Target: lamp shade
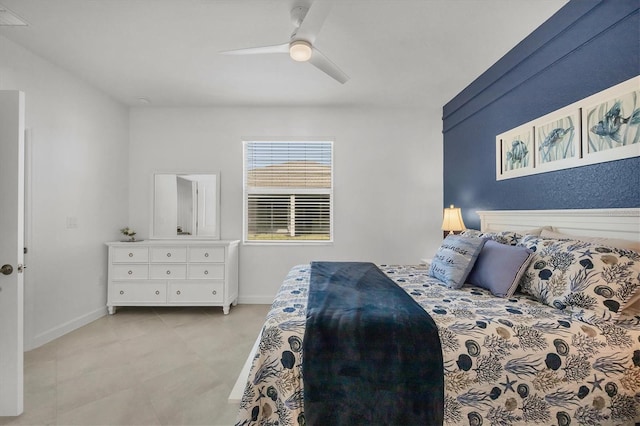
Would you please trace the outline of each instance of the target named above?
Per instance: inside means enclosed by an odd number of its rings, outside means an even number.
[[[466,229],[462,217],[460,208],[455,208],[454,205],[450,205],[450,207],[444,209],[443,221],[442,224],[441,229],[453,233],[453,231],[462,231]]]

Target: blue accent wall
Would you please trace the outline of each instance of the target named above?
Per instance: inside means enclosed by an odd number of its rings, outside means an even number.
[[[453,204],[462,208],[465,224],[470,228],[480,228],[475,210],[568,209],[640,207],[640,157],[633,158],[497,181],[495,173],[495,139],[496,135],[570,104],[640,74],[640,0],[572,0],[447,104],[443,108],[444,158],[444,207]]]

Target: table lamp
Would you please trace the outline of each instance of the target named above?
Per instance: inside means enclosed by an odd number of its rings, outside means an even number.
[[[445,208],[443,218],[441,229],[445,231],[449,231],[449,235],[454,234],[454,231],[462,231],[466,229],[463,221],[460,208],[455,208],[452,203],[449,208]]]

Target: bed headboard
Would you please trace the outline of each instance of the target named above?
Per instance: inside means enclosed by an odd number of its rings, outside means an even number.
[[[578,209],[556,210],[513,210],[479,211],[475,212],[481,217],[481,231],[495,231],[506,230],[521,231],[544,226],[552,226],[555,231],[573,235],[597,237],[619,238],[634,241],[640,241],[640,208],[619,208],[615,209]]]

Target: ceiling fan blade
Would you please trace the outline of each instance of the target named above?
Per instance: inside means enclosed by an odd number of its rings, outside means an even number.
[[[289,43],[285,43],[283,44],[275,45],[259,47],[239,49],[219,52],[220,54],[231,55],[250,55],[259,54],[282,53],[289,53]]]
[[[295,39],[300,39],[305,40],[312,44],[315,42],[316,37],[320,30],[333,4],[333,0],[315,0],[312,4],[302,22],[296,32]]]
[[[330,60],[321,52],[318,49],[314,47],[313,52],[309,61],[313,65],[333,78],[337,81],[343,84],[349,80],[349,77],[336,65]]]

